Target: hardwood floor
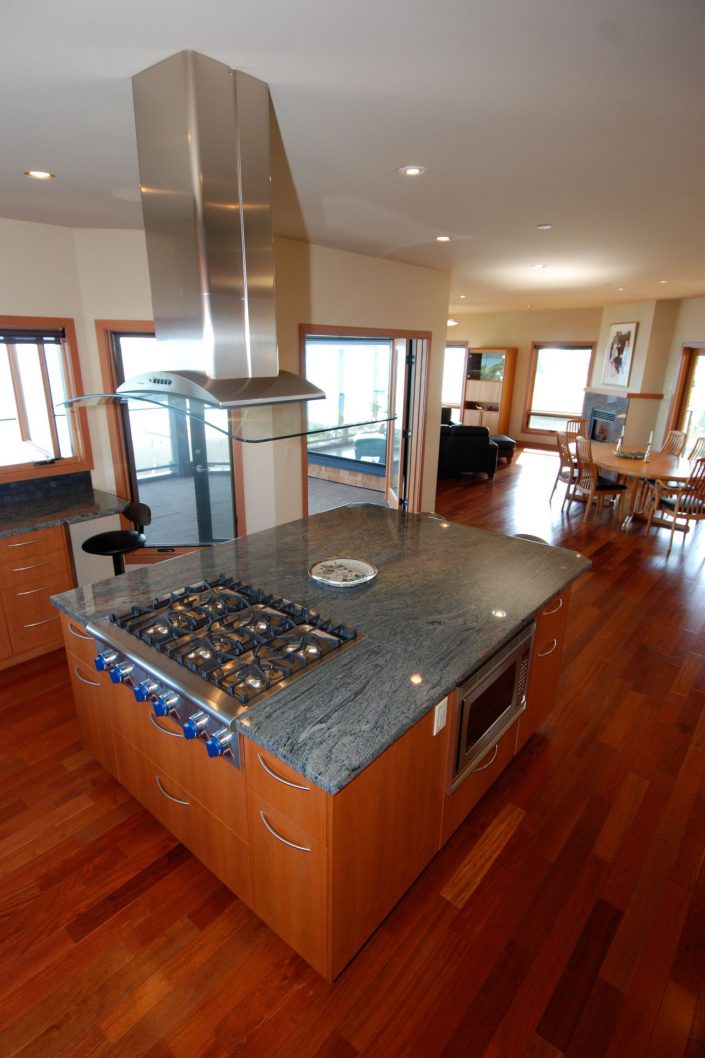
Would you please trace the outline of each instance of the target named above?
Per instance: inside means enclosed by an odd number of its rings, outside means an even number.
[[[55,654],[2,673],[0,696],[4,733],[0,762],[0,905],[0,1056],[30,1058],[222,1058],[226,1056],[474,1058],[694,1058],[705,1055],[705,586],[705,529],[696,530],[667,557],[668,533],[622,532],[609,508],[582,526],[582,507],[561,515],[562,485],[548,506],[557,460],[534,451],[499,469],[494,481],[441,482],[436,507],[447,518],[501,532],[534,534],[588,555],[594,567],[574,588],[557,708],[335,984],[329,986],[204,869],[81,749],[63,655]]]

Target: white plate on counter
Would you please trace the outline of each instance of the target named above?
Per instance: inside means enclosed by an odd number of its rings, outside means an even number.
[[[371,581],[378,574],[378,569],[369,562],[359,559],[343,557],[332,557],[315,563],[309,568],[309,574],[312,578],[320,583],[335,587],[351,587]]]

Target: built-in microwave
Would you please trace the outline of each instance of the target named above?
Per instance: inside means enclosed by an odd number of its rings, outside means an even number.
[[[472,773],[489,767],[497,755],[499,741],[515,723],[526,707],[526,691],[535,623],[532,622],[466,680],[459,688],[457,736],[454,765],[450,790],[454,790]]]

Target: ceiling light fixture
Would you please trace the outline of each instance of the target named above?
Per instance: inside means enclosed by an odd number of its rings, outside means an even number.
[[[549,223],[541,223],[536,226],[538,231],[539,230],[544,231],[552,229],[553,225]]]
[[[622,291],[626,288],[622,287],[618,287],[617,290],[621,292]]]
[[[667,283],[667,280],[663,279],[659,281],[661,285],[663,285]]]
[[[38,180],[52,180],[56,178],[54,173],[47,171],[30,169],[24,172],[24,175],[30,178]]]
[[[546,265],[542,263],[537,263],[532,266],[533,271],[534,270],[540,270],[545,269]]]
[[[452,241],[451,237],[448,235],[439,235],[437,236],[436,237],[436,241],[444,243]]]
[[[427,168],[419,165],[408,165],[400,168],[398,171],[401,175],[411,177],[419,176],[425,174],[428,170]]]
[[[463,295],[459,295],[460,299],[462,300],[466,299],[466,295],[462,294]]]
[[[452,318],[448,318],[447,322],[447,326],[451,327],[459,325],[459,321],[456,320]]]

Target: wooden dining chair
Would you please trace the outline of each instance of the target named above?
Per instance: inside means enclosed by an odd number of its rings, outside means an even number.
[[[681,455],[685,446],[687,436],[684,431],[674,430],[670,430],[668,433],[660,450],[661,453],[677,456]]]
[[[701,458],[705,456],[705,437],[702,436],[697,438],[694,445],[687,458],[692,461],[693,460]]]
[[[587,437],[589,429],[587,420],[581,418],[567,419],[565,432],[568,438],[568,445],[575,444],[578,435]]]
[[[559,468],[549,499],[550,504],[559,481],[566,485],[566,490],[561,509],[568,503],[572,502],[574,485],[578,477],[578,470],[577,461],[569,447],[567,433],[560,431],[556,431],[556,440],[559,457]]]
[[[573,495],[579,493],[585,496],[585,511],[583,521],[587,519],[593,501],[598,500],[598,509],[602,508],[603,501],[606,496],[617,497],[619,514],[621,519],[623,497],[627,489],[627,484],[611,480],[599,475],[593,461],[590,440],[582,436],[578,436],[576,440],[576,447],[578,466],[578,476],[573,487]]]
[[[673,482],[659,481],[655,482],[647,523],[647,535],[653,525],[654,514],[664,515],[664,521],[659,523],[656,527],[670,527],[671,533],[667,554],[671,552],[675,531],[681,531],[685,534],[689,531],[690,523],[705,519],[705,456],[696,460],[688,480],[676,486]]]

